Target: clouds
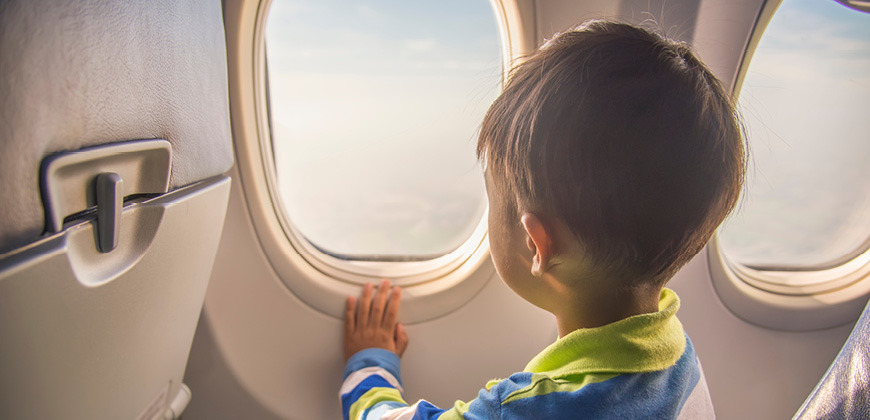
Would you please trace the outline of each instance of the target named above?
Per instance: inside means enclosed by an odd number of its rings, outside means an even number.
[[[467,239],[480,220],[486,206],[481,169],[476,164],[474,135],[487,108],[499,93],[502,59],[498,28],[488,0],[443,0],[436,2],[381,1],[376,6],[335,0],[275,0],[266,30],[274,147],[280,188],[287,213],[304,236],[324,249],[343,254],[396,255],[429,255],[449,252]],[[306,6],[284,10],[283,5],[302,3]]]
[[[436,39],[432,38],[424,38],[420,39],[405,39],[400,42],[407,50],[413,51],[417,51],[421,52],[430,51],[436,48],[438,44]]]
[[[865,111],[870,107],[870,16],[844,7],[833,1],[785,0],[767,28],[753,57],[740,94],[739,103],[748,132],[753,166],[749,172],[748,195],[744,198],[741,212],[728,223],[721,237],[729,255],[744,264],[806,267],[829,262],[851,253],[863,244],[870,232],[870,170],[864,161],[870,150],[866,137],[869,129]]]
[[[386,21],[387,17],[382,11],[369,4],[357,4],[355,9],[358,17],[363,20],[370,22],[382,22]]]
[[[801,81],[823,78],[833,81],[848,79],[854,83],[870,84],[870,15],[849,9],[832,1],[791,0],[785,2],[770,23],[753,58],[752,64],[757,70],[779,78]]]

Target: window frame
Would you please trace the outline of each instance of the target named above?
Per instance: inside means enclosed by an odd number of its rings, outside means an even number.
[[[709,242],[707,251],[708,265],[714,287],[725,305],[730,311],[745,321],[767,328],[786,331],[809,331],[830,328],[853,322],[858,319],[870,295],[870,243],[865,244],[863,250],[847,256],[837,264],[814,269],[778,267],[765,268],[747,266],[729,257],[720,243],[718,231]],[[768,0],[761,8],[741,58],[731,97],[738,97],[752,58],[763,35],[783,0]]]
[[[397,286],[408,286],[432,280],[449,274],[477,254],[486,252],[488,205],[484,211],[473,232],[459,247],[449,253],[432,259],[418,260],[410,255],[408,260],[401,260],[401,256],[397,256],[398,260],[368,260],[344,259],[323,250],[305,238],[289,216],[279,192],[271,126],[271,110],[267,60],[265,49],[262,49],[263,63],[261,71],[264,83],[265,107],[268,129],[262,131],[260,138],[273,204],[284,232],[291,244],[307,262],[320,271],[332,277],[361,285],[387,277]],[[265,14],[258,32],[262,38],[255,41],[265,43],[265,28],[268,12],[273,0],[266,0]],[[501,18],[495,17],[500,30],[499,37],[503,38]],[[506,56],[510,54],[509,50],[502,48],[503,68]],[[502,81],[505,73],[503,69]]]
[[[461,246],[449,254],[426,261],[371,261],[345,260],[325,253],[303,238],[286,215],[279,193],[272,149],[268,110],[268,86],[265,50],[265,26],[272,0],[261,0],[255,8],[246,9],[251,15],[241,21],[248,26],[240,32],[252,36],[230,45],[238,50],[239,57],[250,60],[251,66],[242,65],[229,74],[234,86],[230,91],[232,103],[239,104],[233,119],[237,167],[239,171],[240,186],[255,233],[268,262],[291,293],[319,312],[339,319],[343,317],[344,302],[347,296],[358,294],[361,284],[387,278],[405,289],[403,319],[408,324],[438,317],[457,309],[471,299],[496,273],[490,259],[486,228],[487,215],[485,211],[475,231]],[[513,60],[533,50],[535,46],[534,5],[531,0],[489,0],[494,9],[501,40],[505,74]]]

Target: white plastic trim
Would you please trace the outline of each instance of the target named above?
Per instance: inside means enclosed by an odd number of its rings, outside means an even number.
[[[241,185],[259,241],[272,267],[290,291],[313,308],[325,314],[338,318],[342,317],[346,296],[358,294],[360,285],[386,277],[396,284],[404,287],[404,323],[415,323],[438,317],[457,309],[470,300],[496,274],[489,258],[485,214],[475,231],[465,243],[452,253],[429,261],[394,262],[346,261],[322,253],[298,235],[283,210],[275,181],[266,103],[264,31],[270,0],[265,0],[256,5],[246,4],[246,15],[237,39],[227,41],[240,63],[253,63],[250,67],[245,65],[231,66],[230,77],[237,80],[231,84],[231,99],[235,104],[233,118],[236,153]],[[520,13],[533,8],[532,1],[493,1],[507,54],[506,63],[534,48],[534,18]]]
[[[852,322],[858,319],[870,295],[870,250],[836,267],[810,271],[781,271],[750,268],[728,258],[715,235],[707,246],[709,267],[714,287],[723,303],[736,316],[750,323],[766,328],[788,331],[809,331],[830,328]],[[751,35],[745,46],[732,89],[732,97],[737,97],[756,48],[782,0],[768,0],[760,9]]]
[[[858,319],[870,295],[870,266],[867,262],[870,254],[865,254],[841,266],[831,269],[812,272],[780,272],[753,270],[729,260],[723,253],[718,243],[718,239],[714,237],[708,245],[709,268],[714,287],[723,303],[733,314],[750,323],[766,328],[788,331],[809,331],[829,328],[853,322]],[[803,278],[815,279],[809,285]],[[786,278],[794,285],[782,284]],[[772,283],[771,279],[777,279],[778,283]],[[830,276],[823,282],[818,280]]]
[[[182,383],[178,392],[170,404],[169,408],[163,413],[164,420],[172,420],[179,419],[189,404],[192,397],[192,393],[188,386]]]

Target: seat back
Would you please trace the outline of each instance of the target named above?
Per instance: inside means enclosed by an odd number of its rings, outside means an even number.
[[[869,302],[840,352],[816,387],[804,403],[794,418],[802,420],[817,419],[866,419],[870,414],[870,304]]]
[[[222,229],[231,180],[223,174],[232,164],[226,77],[226,52],[220,1],[118,0],[4,0],[0,5],[0,153],[0,297],[0,418],[127,419],[177,418],[191,395],[181,382]]]

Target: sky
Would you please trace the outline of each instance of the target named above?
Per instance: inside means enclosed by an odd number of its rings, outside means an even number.
[[[460,246],[480,221],[486,205],[481,170],[474,155],[477,130],[484,113],[499,92],[502,69],[501,43],[493,9],[488,0],[400,1],[274,0],[268,17],[266,35],[274,145],[279,187],[289,218],[308,240],[329,252],[351,255],[440,255]],[[747,187],[737,213],[726,222],[720,238],[727,255],[745,264],[762,267],[784,266],[809,268],[823,266],[861,250],[870,229],[870,166],[863,163],[870,154],[868,107],[870,99],[870,15],[846,8],[832,0],[784,0],[766,29],[752,59],[740,93],[739,104],[751,150]]]
[[[750,146],[750,165],[747,190],[739,209],[723,228],[721,238],[727,254],[742,263],[755,266],[782,266],[812,268],[827,265],[863,249],[870,232],[870,166],[865,162],[870,153],[870,120],[866,117],[870,104],[870,15],[844,7],[832,0],[785,0],[773,16],[753,56],[738,99]]]
[[[501,90],[502,48],[494,12],[488,0],[342,2],[334,0],[273,0],[265,30],[271,94],[273,138],[279,187],[289,219],[310,242],[333,253],[352,255],[438,255],[448,253],[463,243],[479,223],[486,206],[481,168],[475,158],[476,134],[485,111]]]

